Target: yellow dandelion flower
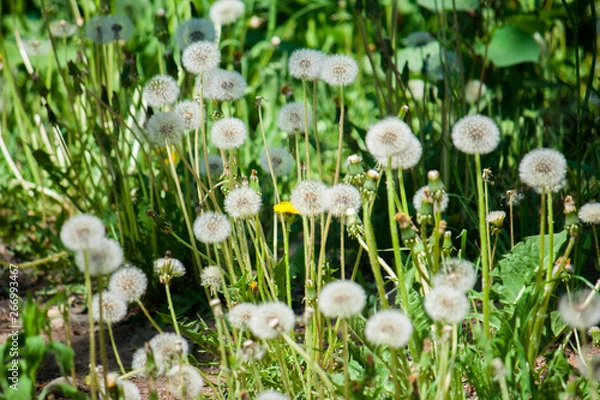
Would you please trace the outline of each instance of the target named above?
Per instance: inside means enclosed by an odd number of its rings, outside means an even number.
[[[286,201],[284,201],[277,204],[273,207],[274,212],[278,214],[289,215],[298,215],[299,213],[296,209],[292,204],[293,203]]]

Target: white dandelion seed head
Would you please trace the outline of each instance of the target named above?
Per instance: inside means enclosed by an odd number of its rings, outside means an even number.
[[[97,246],[100,241],[105,237],[105,228],[102,222],[99,218],[89,214],[80,214],[70,218],[63,224],[60,235],[61,241],[63,242],[64,246],[73,251],[82,250]]]
[[[420,209],[425,195],[425,190],[428,189],[428,185],[425,185],[416,192],[413,197],[413,205],[418,213]],[[449,198],[448,194],[444,192],[442,199],[439,205],[440,211],[441,213],[445,212],[448,206],[449,202]],[[434,201],[433,204],[433,211],[437,213],[438,203]]]
[[[410,79],[407,85],[414,100],[418,101],[422,101],[425,97],[425,90],[426,90],[424,81],[420,79]]]
[[[332,56],[327,56],[323,62],[321,72],[320,78],[328,84],[332,86],[345,86],[354,82],[357,76],[359,71],[357,62],[352,57],[344,55],[330,55]]]
[[[77,30],[77,25],[70,23],[63,19],[60,20],[54,21],[49,24],[49,28],[50,32],[54,37],[67,38],[73,36]]]
[[[132,35],[133,31],[133,25],[130,19],[124,15],[106,15],[103,20],[103,30],[107,33],[110,38],[110,41],[126,41]]]
[[[460,323],[467,316],[469,309],[469,303],[466,295],[461,291],[449,286],[435,286],[425,298],[424,303],[425,310],[430,317],[436,322],[451,323]]]
[[[164,74],[162,75],[157,75],[150,79],[144,86],[142,96],[145,101],[149,106],[156,107],[174,103],[179,96],[180,90],[175,79],[168,75]]]
[[[215,25],[228,25],[233,23],[239,19],[245,13],[245,6],[243,2],[239,0],[218,0],[211,5],[209,13],[210,18]]]
[[[402,169],[404,170],[414,168],[420,160],[422,155],[422,146],[419,140],[414,136],[407,136],[402,150],[391,156],[391,167],[394,169]],[[388,161],[388,157],[375,157],[376,159],[382,166],[387,167]]]
[[[311,49],[301,49],[293,52],[290,57],[288,63],[288,67],[290,75],[298,79],[304,79],[308,81],[315,81],[319,79],[323,63],[326,57],[324,53],[320,51]]]
[[[28,56],[32,57],[44,55],[50,52],[52,48],[52,44],[49,40],[31,39],[27,39],[22,42],[24,50]]]
[[[596,225],[600,225],[600,203],[592,202],[593,203],[588,203],[582,206],[578,212],[578,216],[581,221],[587,224]]]
[[[210,42],[214,42],[216,35],[213,24],[209,20],[202,18],[193,18],[182,23],[178,28],[176,32],[176,37],[179,48],[183,50],[193,43],[201,41]]]
[[[404,42],[407,47],[422,47],[435,40],[435,39],[429,32],[423,31],[418,31],[412,33],[405,38]]]
[[[396,310],[384,310],[378,312],[370,317],[367,321],[365,328],[365,336],[368,342],[374,345],[383,345],[392,348],[400,348],[405,346],[408,342],[413,331],[413,327],[410,319],[401,312]]]
[[[348,280],[340,280],[327,283],[322,289],[319,295],[318,302],[318,306],[323,315],[330,318],[340,318],[347,319],[360,313],[366,304],[366,294],[363,288],[358,283]]]
[[[399,153],[406,147],[408,142],[414,137],[412,130],[406,123],[395,117],[388,117],[370,127],[366,135],[365,140],[368,150],[375,158],[386,158]]]
[[[225,241],[229,236],[231,232],[231,227],[230,222],[227,216],[218,212],[207,211],[197,217],[193,225],[193,230],[196,237],[200,242],[207,243],[217,243]]]
[[[486,222],[490,223],[491,224],[496,225],[501,227],[506,216],[506,212],[499,210],[495,211],[491,211],[487,214],[486,218]]]
[[[361,195],[357,188],[348,184],[340,183],[342,184],[337,184],[332,187],[327,189],[325,193],[325,207],[328,212],[337,217],[346,217],[348,209],[357,210],[361,208]]]
[[[324,183],[316,180],[306,180],[298,183],[291,192],[290,200],[295,209],[302,215],[307,216],[315,216],[325,211],[325,199],[324,199],[327,187]]]
[[[211,290],[214,291],[218,290],[221,285],[222,281],[222,272],[220,266],[208,266],[203,269],[201,276],[201,282],[202,286],[210,287]]]
[[[244,94],[247,84],[242,75],[239,72],[220,69],[213,69],[205,74],[203,93],[204,98],[220,101],[232,101],[241,98]]]
[[[209,154],[208,157],[209,171],[212,176],[218,176],[222,174],[224,170],[223,163],[221,156],[213,154]],[[206,176],[206,164],[203,157],[200,161],[200,174]]]
[[[145,273],[141,269],[127,264],[125,267],[119,269],[111,276],[108,287],[111,292],[117,296],[121,297],[125,301],[129,303],[134,302],[142,297],[147,288],[147,278]]]
[[[242,120],[234,117],[226,117],[215,122],[211,129],[211,142],[219,149],[226,150],[240,147],[245,141],[248,135],[247,127]]]
[[[238,303],[227,313],[227,318],[232,327],[236,329],[241,330],[248,328],[248,324],[257,307],[257,306],[251,303]]]
[[[169,257],[162,257],[164,258],[159,258],[154,261],[154,270],[159,277],[168,277],[168,279],[181,277],[181,276],[185,275],[186,271],[185,267],[181,261],[177,259]]]
[[[276,338],[280,332],[287,333],[293,329],[295,322],[295,315],[292,309],[283,302],[267,302],[256,306],[248,323],[248,325],[253,334],[259,338],[267,340]]]
[[[470,104],[476,104],[477,100],[483,97],[487,91],[487,86],[482,82],[478,80],[472,80],[467,82],[465,86],[465,101]]]
[[[523,158],[519,166],[519,175],[523,183],[535,189],[540,190],[543,188],[555,192],[559,190],[564,186],[567,169],[567,164],[564,155],[556,150],[547,148],[543,148],[530,151]]]
[[[159,112],[151,116],[147,123],[146,128],[147,134],[151,142],[158,146],[163,146],[165,143],[172,144],[180,142],[185,130],[185,123],[182,117],[178,114],[174,112]]]
[[[257,395],[256,400],[289,400],[288,397],[276,391],[272,390],[267,390],[262,392]]]
[[[475,269],[473,263],[463,259],[454,258],[450,258],[444,260],[438,273],[433,278],[432,282],[434,287],[441,286],[449,286],[460,291],[461,292],[466,293],[475,286],[476,278]]]
[[[102,304],[100,307],[100,298],[99,294],[94,294],[92,301],[92,313],[95,321],[100,321],[100,313],[102,310],[102,318],[105,323],[113,324],[122,320],[127,315],[127,304],[122,298],[109,291],[104,291],[102,294]]]
[[[122,391],[123,395],[123,400],[141,400],[141,394],[139,389],[136,384],[132,382],[127,380],[119,379],[117,382],[117,386],[119,386]]]
[[[82,273],[85,273],[85,258],[84,251],[86,251],[90,276],[105,275],[110,274],[118,268],[123,262],[123,250],[119,243],[116,240],[107,238],[102,238],[96,243],[95,247],[85,250],[81,250],[76,253],[75,260],[76,264]]]
[[[464,117],[454,124],[451,135],[454,146],[466,154],[486,154],[495,150],[500,141],[500,132],[498,127],[494,121],[490,118],[482,115],[477,114]]]
[[[153,354],[155,363],[160,374],[174,365],[177,365],[180,357],[185,360],[188,354],[189,346],[186,340],[182,337],[174,333],[163,333],[155,335],[149,342],[149,344]]]
[[[204,383],[203,379],[197,369],[188,364],[184,364],[182,365],[176,365],[169,369],[166,375],[166,381],[168,390],[173,397],[177,399],[191,400],[197,398],[201,393]],[[182,391],[185,396],[182,398]]]
[[[136,370],[145,369],[147,360],[147,354],[145,349],[143,348],[138,348],[134,353],[132,359],[131,369]],[[138,374],[140,375],[144,375],[144,371]]]
[[[600,322],[600,296],[595,292],[588,290],[582,290],[569,295],[564,295],[559,302],[559,312],[561,317],[570,327],[583,330],[596,325]]]
[[[217,68],[221,59],[221,54],[215,43],[204,41],[198,41],[187,46],[183,52],[182,61],[183,66],[191,73],[198,74]]]
[[[262,199],[259,193],[255,190],[247,186],[244,186],[231,190],[227,195],[224,202],[224,206],[227,213],[233,218],[248,218],[257,215],[260,210],[262,203]]]
[[[200,128],[202,120],[201,115],[201,108],[199,104],[195,101],[191,100],[186,100],[175,104],[174,112],[180,116],[183,121],[185,130],[194,130]]]
[[[279,128],[289,134],[294,134],[300,132],[304,132],[305,128],[305,109],[303,104],[298,102],[293,102],[285,105],[281,108],[278,114],[277,121]],[[309,125],[310,123],[310,114],[307,114]]]
[[[269,149],[269,154],[271,161],[271,163],[275,176],[286,176],[292,171],[295,166],[295,162],[293,157],[287,149],[282,147],[273,147]],[[267,151],[263,150],[259,160],[261,167],[265,172],[270,173],[266,152]]]
[[[89,39],[93,42],[99,44],[105,44],[109,43],[113,40],[111,32],[106,31],[106,25],[104,24],[105,16],[98,15],[91,18],[86,22],[85,27],[85,32]]]

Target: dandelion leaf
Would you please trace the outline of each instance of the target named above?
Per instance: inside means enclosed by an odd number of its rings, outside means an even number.
[[[489,44],[487,55],[488,59],[498,67],[507,67],[528,62],[539,63],[540,52],[539,47],[532,35],[512,25],[507,25],[495,31]],[[485,46],[480,42],[476,47],[476,52],[482,55],[485,55]]]
[[[418,0],[417,2],[419,5],[432,11],[441,10],[453,10],[454,5],[452,0]],[[455,0],[455,9],[458,11],[471,11],[479,9],[479,0]]]

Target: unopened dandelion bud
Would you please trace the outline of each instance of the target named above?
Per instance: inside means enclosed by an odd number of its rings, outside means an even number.
[[[374,197],[377,191],[377,183],[379,179],[379,172],[375,170],[371,169],[367,171],[366,176],[367,179],[365,180],[363,188],[363,192],[370,198]]]
[[[433,223],[433,212],[434,208],[433,203],[433,199],[427,187],[425,187],[422,194],[422,198],[420,201],[420,207],[417,211],[417,221],[419,225],[425,225]]]
[[[441,220],[439,223],[438,227],[437,227],[439,234],[443,235],[446,230],[447,224],[448,223],[444,220]]]
[[[409,242],[415,238],[416,232],[413,225],[409,215],[404,213],[400,212],[395,215],[395,218],[400,228],[402,238],[405,243]]]
[[[434,197],[434,199],[439,195],[437,194],[445,192],[445,188],[444,184],[440,178],[439,170],[432,170],[427,173],[428,183],[428,187],[430,191]]]
[[[155,17],[155,21],[154,34],[160,42],[164,44],[168,44],[170,37],[168,27],[168,22],[166,18],[166,13],[163,8],[159,8],[156,12]]]
[[[452,236],[452,232],[450,231],[445,231],[444,233],[443,248],[443,252],[445,256],[450,256],[453,251]]]
[[[593,345],[596,346],[600,345],[600,328],[596,326],[592,327],[591,326],[588,330],[588,334],[591,336]]]
[[[486,221],[495,227],[499,229],[503,227],[504,220],[507,214],[503,211],[490,211],[486,217]]]
[[[357,214],[355,209],[351,208],[346,211],[346,222],[348,233],[351,237],[356,238],[362,237],[364,233],[364,227],[361,220]]]

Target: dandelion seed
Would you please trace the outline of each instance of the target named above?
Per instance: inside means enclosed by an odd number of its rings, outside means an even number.
[[[435,39],[429,32],[421,31],[416,32],[412,33],[404,39],[404,42],[407,47],[422,47],[435,40]]]
[[[325,203],[324,198],[327,188],[325,184],[316,180],[306,180],[298,183],[291,192],[290,200],[294,207],[301,215],[308,216],[315,216],[325,211]]]
[[[354,59],[345,55],[334,55],[330,56],[327,56],[323,62],[321,73],[321,79],[331,86],[345,86],[354,82],[358,74],[358,65]]]
[[[268,390],[262,392],[257,395],[256,400],[288,400],[288,397],[280,393],[273,390]]]
[[[201,41],[210,42],[214,42],[216,36],[214,26],[209,20],[201,18],[193,18],[182,23],[178,28],[176,34],[177,43],[180,49],[185,49],[191,44]]]
[[[421,208],[421,205],[425,196],[425,189],[429,190],[427,184],[416,191],[413,197],[413,205],[418,213]],[[437,208],[439,207],[441,213],[445,212],[449,204],[449,196],[444,192],[442,199],[438,207],[438,203],[434,201],[434,212],[437,212]]]
[[[209,287],[211,293],[216,293],[219,289],[221,285],[222,281],[222,274],[220,266],[208,266],[203,269],[201,276],[201,282],[202,286]]]
[[[335,318],[349,318],[360,313],[366,304],[366,294],[362,286],[355,282],[346,280],[328,282],[322,289],[319,295],[318,304],[319,309],[326,317]]]
[[[140,299],[147,289],[147,278],[145,273],[140,269],[127,264],[125,267],[118,270],[112,275],[108,286],[110,291],[117,296],[118,296],[128,303],[134,302]]]
[[[495,150],[499,143],[500,139],[500,131],[494,121],[488,117],[481,115],[472,115],[461,118],[453,127],[451,135],[454,146],[464,153],[471,154],[486,154]]]
[[[591,203],[588,203],[582,206],[579,211],[578,216],[581,221],[587,224],[596,225],[600,225],[600,203],[595,202]]]
[[[217,121],[211,128],[211,142],[218,148],[222,150],[226,150],[240,147],[245,141],[248,135],[248,132],[245,123],[240,119],[233,117],[227,117]]]
[[[160,146],[167,144],[174,144],[181,141],[185,128],[185,124],[183,118],[178,114],[174,112],[159,112],[151,116],[148,122],[147,121],[146,129],[148,137],[155,145]]]
[[[407,145],[408,141],[414,138],[412,131],[408,125],[396,117],[388,117],[372,126],[368,131],[365,140],[369,152],[376,158],[386,158],[402,152]]]
[[[180,356],[184,361],[188,354],[189,346],[186,340],[180,336],[174,333],[162,333],[155,336],[148,342],[152,350],[156,366],[160,373],[168,369],[172,366],[178,364]]]
[[[275,176],[287,176],[291,172],[295,165],[294,159],[287,149],[280,147],[273,147],[269,149],[269,154],[271,161],[271,163]],[[266,152],[267,151],[263,150],[259,160],[261,167],[265,172],[270,173]]]
[[[123,251],[119,243],[113,239],[105,238],[101,238],[94,247],[87,250],[87,258],[90,276],[104,275],[109,274],[116,270],[123,263]],[[83,251],[78,251],[75,257],[75,261],[81,272],[85,274],[85,257]]]
[[[44,55],[48,53],[52,48],[51,42],[49,40],[29,39],[23,41],[23,46],[27,55],[32,57]]]
[[[245,6],[243,2],[238,0],[218,0],[212,4],[209,12],[210,18],[215,25],[228,25],[233,23],[239,19],[243,15],[245,11]]]
[[[177,399],[182,399],[181,394],[185,394],[184,400],[192,400],[199,396],[204,385],[203,379],[197,369],[187,364],[173,366],[166,374],[166,378],[168,391]]]
[[[220,213],[211,211],[207,211],[197,217],[193,225],[193,230],[196,237],[200,242],[207,243],[217,243],[225,241],[229,236],[231,232],[231,227],[228,217]]]
[[[233,218],[248,218],[257,215],[262,204],[262,198],[255,190],[247,186],[242,186],[229,192],[225,199],[224,204],[226,212]]]
[[[218,176],[222,174],[224,170],[222,159],[219,155],[212,154],[208,156],[208,161],[210,174],[213,176]],[[205,162],[203,157],[200,161],[200,175],[206,175],[206,167]]]
[[[477,100],[483,97],[487,91],[487,86],[479,80],[470,80],[465,86],[465,101],[470,104],[473,104],[477,102]]]
[[[325,198],[324,198],[326,210],[336,217],[345,217],[347,213],[348,209],[358,210],[361,206],[361,196],[359,191],[352,185],[340,183],[342,184],[337,184],[330,188],[325,193]]]
[[[475,269],[473,264],[466,260],[455,258],[450,258],[443,261],[440,271],[433,278],[432,282],[434,287],[443,286],[448,286],[466,294],[475,285],[476,279]]]
[[[248,324],[253,315],[256,310],[257,306],[251,303],[238,303],[228,312],[227,318],[232,327],[236,329],[241,330],[248,328]]]
[[[154,271],[158,276],[161,283],[167,283],[174,278],[178,278],[186,274],[186,270],[183,264],[180,260],[166,256],[155,260],[154,265]]]
[[[408,342],[413,331],[413,327],[410,319],[401,312],[396,310],[384,310],[378,312],[370,317],[367,321],[365,328],[365,336],[367,341],[375,345],[383,345],[392,348],[400,348],[405,346]]]
[[[184,49],[182,57],[182,62],[185,68],[191,73],[198,74],[217,68],[220,62],[221,54],[215,43],[203,41],[199,41],[191,44]]]
[[[105,228],[102,222],[99,218],[89,214],[81,214],[70,218],[63,224],[60,235],[61,240],[67,248],[74,251],[87,249],[91,247],[96,247],[101,240],[105,237]]]
[[[68,38],[74,35],[77,30],[77,26],[68,22],[63,19],[58,21],[54,21],[49,24],[49,29],[51,34],[56,37],[64,38]]]
[[[503,211],[492,211],[487,214],[486,218],[486,222],[487,222],[493,225],[498,228],[502,228],[504,220],[507,214]]]
[[[257,306],[248,322],[248,326],[254,335],[259,338],[267,340],[276,338],[281,333],[287,333],[293,329],[295,322],[295,315],[291,308],[284,303],[280,302],[267,302]]]
[[[298,132],[304,132],[305,128],[304,113],[305,111],[303,103],[293,102],[285,105],[279,110],[277,121],[278,125],[281,129],[289,134],[294,134]],[[310,115],[308,121],[310,124]]]
[[[109,43],[113,40],[112,33],[106,30],[105,19],[107,17],[101,16],[94,16],[87,22],[85,26],[85,30],[86,34],[91,41],[98,44],[105,44]]]
[[[180,90],[175,79],[168,75],[156,75],[147,82],[143,88],[142,97],[149,106],[156,107],[174,103],[179,95]]]
[[[132,382],[127,380],[119,379],[116,383],[123,395],[122,400],[141,400],[141,394],[136,384]]]
[[[546,189],[555,192],[559,190],[564,186],[567,169],[566,160],[562,154],[554,149],[543,148],[530,151],[523,158],[519,166],[519,175],[522,181],[527,185],[537,190]]]
[[[456,77],[461,70],[459,59],[453,51],[442,51],[438,50],[435,54],[431,54],[427,59],[424,68],[430,81],[436,82],[444,79],[445,76]]]
[[[258,360],[262,359],[266,353],[265,347],[257,343],[252,340],[246,340],[242,345],[242,346],[238,352],[238,357],[245,361]]]
[[[235,71],[231,71],[220,69],[214,69],[206,73],[205,77],[203,94],[205,98],[220,101],[232,101],[242,97],[247,86],[246,82],[242,75]]]
[[[133,25],[129,18],[123,15],[109,15],[104,17],[102,24],[102,28],[105,33],[109,36],[111,42],[114,41],[126,41],[130,37],[133,32]]]
[[[298,79],[305,79],[308,81],[315,81],[319,79],[322,68],[326,55],[320,51],[311,49],[301,49],[293,52],[289,58],[288,67],[290,75]]]
[[[469,304],[466,295],[461,291],[449,286],[438,286],[433,288],[425,298],[424,304],[425,310],[432,319],[437,322],[456,324],[461,322],[467,316],[469,309]]]
[[[131,369],[135,371],[136,370],[145,369],[147,360],[147,354],[145,349],[143,348],[138,348],[134,353],[132,357],[132,362]],[[140,375],[144,375],[143,371]]]
[[[202,111],[200,105],[195,101],[191,100],[187,100],[178,103],[174,108],[174,112],[179,115],[182,119],[184,123],[185,130],[194,130],[200,128],[202,120],[201,117],[201,113]]]
[[[404,170],[414,168],[420,160],[422,153],[422,146],[419,140],[414,136],[406,136],[403,149],[391,156],[391,165],[392,169],[402,169]],[[388,157],[375,157],[376,159],[382,166],[387,167],[388,163]]]
[[[600,296],[595,292],[588,290],[583,290],[574,293],[570,296],[566,295],[562,297],[559,303],[559,312],[562,318],[570,327],[583,330],[600,323]]]
[[[95,321],[100,321],[100,312],[102,312],[102,318],[105,323],[113,324],[122,320],[127,315],[127,304],[122,298],[109,291],[104,291],[102,294],[102,306],[100,306],[100,298],[99,294],[94,295],[92,301],[92,313]]]

